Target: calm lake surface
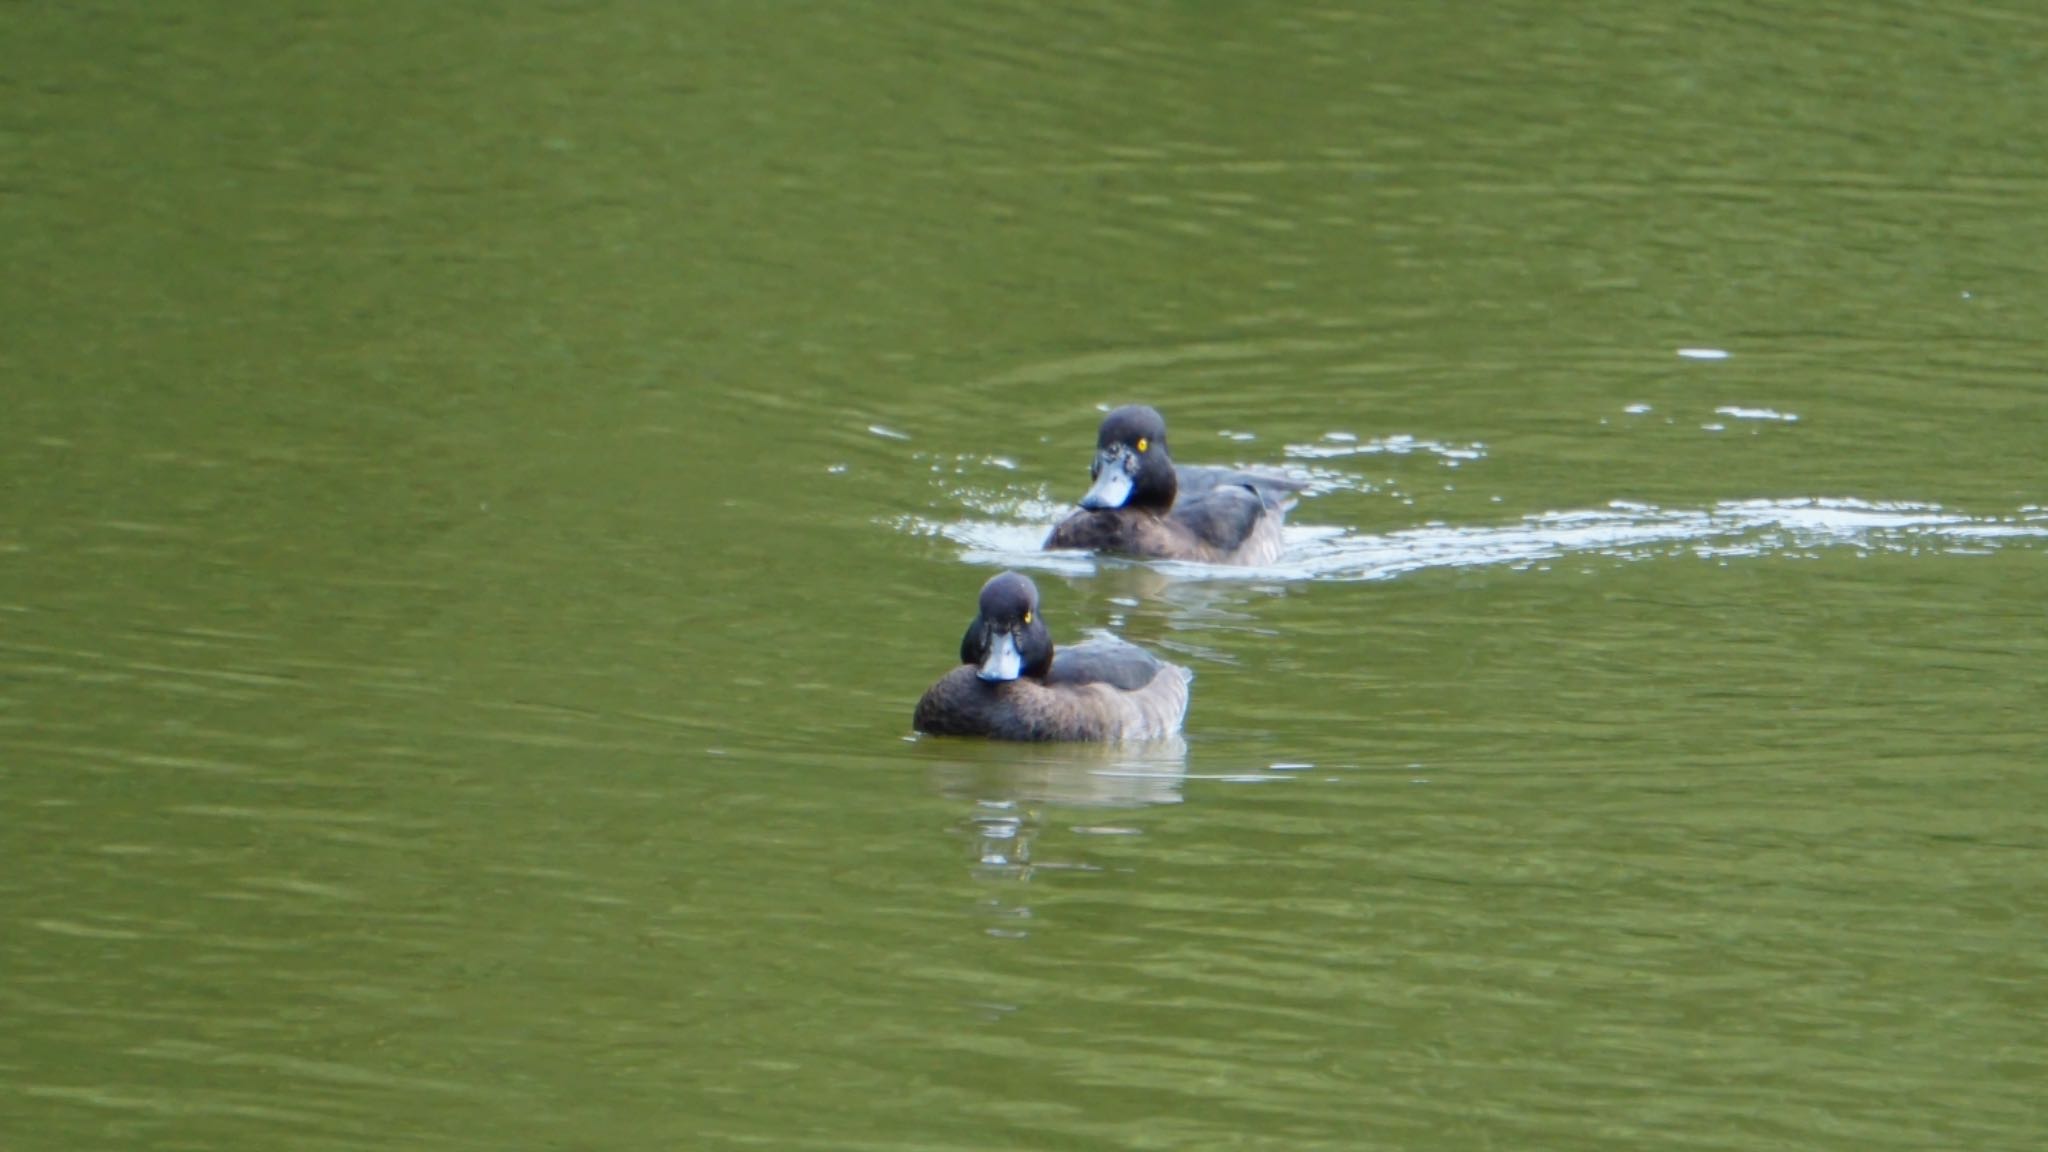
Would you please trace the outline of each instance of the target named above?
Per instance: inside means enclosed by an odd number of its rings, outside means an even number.
[[[55,1149],[2042,1149],[2048,1133],[2048,18],[2025,4],[1904,3],[1828,9],[1718,3],[1410,6],[1100,4],[10,5],[0,54],[0,1148]],[[1033,573],[1057,638],[1108,628],[1196,670],[1185,741],[1120,751],[910,739],[913,702],[953,661],[980,582],[1007,565]],[[1046,557],[1034,545],[1081,490],[1101,405],[1160,406],[1183,462],[1264,464],[1310,478],[1281,566],[1249,572]]]

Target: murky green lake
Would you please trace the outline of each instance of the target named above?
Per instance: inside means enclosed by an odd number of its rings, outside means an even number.
[[[1947,2],[1806,10],[1722,0],[1711,4],[1407,6],[1126,4],[10,5],[0,46],[0,1148],[55,1149],[2041,1149],[2048,1125],[2048,20],[2025,6]],[[1196,670],[1184,743],[1119,751],[911,739],[912,704],[953,661],[980,582],[1007,565],[1035,575],[1056,637],[1108,628]],[[1160,406],[1183,462],[1267,465],[1310,479],[1279,567],[1231,571],[1045,557],[1035,542],[1081,490],[1101,405]]]

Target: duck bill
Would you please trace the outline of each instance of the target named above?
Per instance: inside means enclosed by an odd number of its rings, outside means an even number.
[[[1095,483],[1080,501],[1081,507],[1091,510],[1104,510],[1124,507],[1134,491],[1134,479],[1126,467],[1126,462],[1120,454],[1105,454],[1098,458]]]
[[[1021,676],[1022,660],[1014,634],[1005,632],[997,636],[977,672],[979,679],[990,682],[1013,681]]]

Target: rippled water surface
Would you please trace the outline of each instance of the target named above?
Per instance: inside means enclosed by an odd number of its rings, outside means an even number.
[[[2048,261],[2048,20],[2023,6],[1910,3],[1823,13],[1741,3],[1556,6],[1507,2],[1473,8],[982,4],[438,6],[15,5],[0,43],[0,802],[0,1148],[2037,1149],[2048,1145],[2048,471],[2042,269]],[[1184,740],[1111,750],[912,739],[910,707],[953,659],[979,583],[1004,566],[1034,574],[1056,637],[1112,630],[1196,671]],[[1160,406],[1183,462],[1261,465],[1307,482],[1276,566],[1233,570],[1040,554],[1043,531],[1078,496],[1103,405]]]

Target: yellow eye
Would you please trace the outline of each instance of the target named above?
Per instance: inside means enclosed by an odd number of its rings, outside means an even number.
[[[1031,623],[1033,619],[1033,613],[1027,609],[1022,616],[1022,622],[1027,625]]]
[[[1135,448],[1139,453],[1143,453],[1147,451],[1149,447],[1149,439],[1141,437],[1136,442]]]

